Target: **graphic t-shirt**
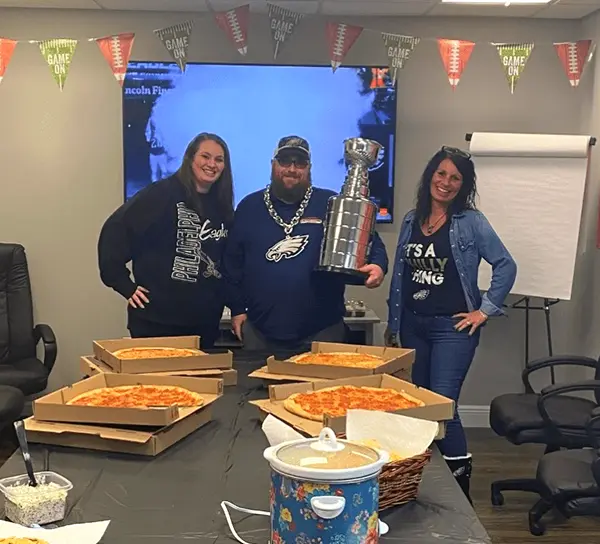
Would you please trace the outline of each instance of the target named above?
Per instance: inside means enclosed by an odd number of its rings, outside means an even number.
[[[446,222],[440,229],[431,235],[425,236],[418,224],[414,225],[410,241],[405,248],[405,271],[403,281],[404,303],[407,308],[420,315],[437,315],[448,316],[467,311],[467,305],[455,262],[452,255],[449,236],[449,222]]]

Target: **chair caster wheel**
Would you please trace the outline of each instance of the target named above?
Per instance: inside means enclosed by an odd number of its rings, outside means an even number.
[[[504,503],[504,498],[501,492],[496,490],[492,489],[491,496],[491,502],[493,506],[502,506]]]
[[[533,536],[540,536],[544,535],[545,531],[545,527],[539,523],[534,522],[530,522],[529,524],[529,528],[530,532]]]

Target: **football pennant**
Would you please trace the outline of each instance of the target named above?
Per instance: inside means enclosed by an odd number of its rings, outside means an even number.
[[[508,81],[511,94],[513,94],[517,83],[521,76],[526,66],[528,60],[534,47],[534,43],[520,43],[518,44],[496,44],[497,48],[506,77]]]
[[[117,81],[122,87],[124,82],[134,40],[134,33],[128,33],[99,38],[95,39],[100,50],[107,61]]]
[[[449,82],[454,91],[457,87],[475,46],[473,42],[462,40],[442,39],[438,39],[438,47]]]
[[[356,26],[338,23],[334,23],[328,22],[326,26],[326,31],[329,47],[330,59],[333,72],[340,67],[345,57],[356,41],[362,32],[363,28]]]
[[[285,8],[267,2],[269,20],[274,50],[274,59],[276,59],[284,44],[288,42],[300,22],[304,18],[303,14],[297,13]]]
[[[3,78],[7,68],[9,64],[17,44],[17,41],[10,39],[4,38],[0,38],[0,83]]]
[[[161,40],[163,44],[182,72],[185,72],[187,61],[190,38],[193,27],[193,21],[187,21],[182,23],[154,31],[155,35]]]
[[[554,46],[565,72],[572,87],[578,87],[580,80],[588,61],[591,56],[592,40],[581,40],[576,42],[555,43]]]
[[[249,20],[249,4],[226,11],[214,13],[214,17],[217,24],[233,44],[241,55],[247,55],[247,32]]]
[[[416,37],[399,35],[386,33],[382,33],[382,37],[385,45],[390,77],[393,84],[396,80],[398,71],[402,69],[414,49],[420,43],[420,38]]]
[[[40,51],[46,61],[59,88],[62,91],[64,87],[69,71],[73,55],[77,46],[78,41],[74,39],[50,39],[39,42]]]

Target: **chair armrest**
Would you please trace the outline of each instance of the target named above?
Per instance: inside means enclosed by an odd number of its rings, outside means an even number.
[[[34,327],[34,338],[36,345],[41,340],[44,347],[44,356],[43,363],[46,367],[49,373],[51,372],[56,361],[57,355],[57,344],[55,335],[51,327],[46,324],[39,324]]]
[[[542,390],[537,403],[539,412],[547,427],[552,439],[562,444],[564,438],[560,429],[552,419],[549,414],[546,407],[546,402],[551,398],[560,394],[569,393],[580,391],[593,391],[600,392],[600,380],[586,380],[567,384],[560,384],[548,386]],[[585,430],[589,433],[590,422],[588,420]],[[597,409],[589,415],[593,417],[592,415]]]
[[[599,365],[599,362],[595,359],[586,356],[568,355],[559,355],[555,356],[541,358],[527,363],[522,373],[522,381],[527,393],[535,393],[530,383],[529,378],[530,374],[538,370],[555,366],[560,366],[564,365],[571,366],[582,366],[596,369]]]
[[[593,409],[589,420],[586,425],[586,429],[592,446],[596,449],[600,449],[600,406],[594,409]]]

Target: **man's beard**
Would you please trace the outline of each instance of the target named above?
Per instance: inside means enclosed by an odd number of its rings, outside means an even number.
[[[310,176],[309,174],[307,181],[300,181],[291,187],[287,187],[281,179],[276,177],[272,173],[271,180],[271,184],[270,184],[272,195],[282,201],[290,204],[300,202],[304,197],[311,183]]]

